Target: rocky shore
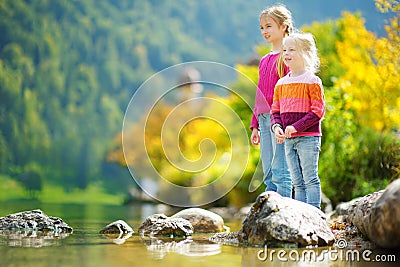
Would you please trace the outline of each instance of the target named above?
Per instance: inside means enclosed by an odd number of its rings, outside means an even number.
[[[314,207],[290,198],[285,198],[274,192],[263,192],[250,207],[240,209],[235,211],[236,215],[230,217],[243,218],[241,227],[239,231],[233,232],[225,225],[224,220],[217,212],[225,216],[233,212],[232,209],[215,208],[208,210],[197,208],[188,208],[175,213],[169,217],[162,213],[152,215],[145,219],[137,229],[137,233],[144,243],[150,247],[159,247],[161,241],[156,240],[169,239],[164,245],[170,249],[176,247],[193,245],[190,237],[195,234],[208,235],[208,241],[212,243],[247,247],[278,246],[304,247],[327,246],[335,246],[338,240],[345,240],[349,245],[359,247],[366,246],[392,249],[400,247],[400,178],[390,184],[387,188],[339,205],[331,212],[326,213]],[[11,214],[0,218],[0,237],[12,240],[25,240],[27,246],[38,238],[49,240],[67,237],[74,230],[60,218],[49,216],[39,209]],[[98,232],[104,236],[112,239],[117,244],[121,244],[136,234],[132,227],[122,220],[118,220],[109,224]]]
[[[336,239],[344,239],[350,244],[358,246],[374,246],[384,248],[400,248],[400,178],[388,185],[386,189],[375,192],[348,202],[339,204],[333,213],[329,214],[329,221],[332,231],[335,235]]]

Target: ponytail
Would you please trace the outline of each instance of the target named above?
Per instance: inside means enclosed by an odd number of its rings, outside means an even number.
[[[277,73],[279,77],[280,78],[281,78],[286,75],[285,70],[285,65],[283,61],[283,58],[282,51],[279,55],[277,62]]]

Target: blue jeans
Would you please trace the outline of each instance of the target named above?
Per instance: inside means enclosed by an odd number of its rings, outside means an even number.
[[[303,137],[286,138],[284,142],[287,160],[293,180],[295,199],[310,204],[320,209],[321,203],[321,191],[320,180],[318,174],[318,162],[321,144],[321,137],[315,136],[301,136]]]
[[[285,155],[284,146],[283,144],[277,144],[276,139],[271,130],[270,114],[260,114],[258,118],[260,134],[260,151],[264,175],[263,179],[266,186],[266,191],[274,191],[278,193],[282,196],[291,198],[292,194],[292,181]]]

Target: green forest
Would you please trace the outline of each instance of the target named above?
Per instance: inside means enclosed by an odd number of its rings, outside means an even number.
[[[259,58],[270,49],[263,43],[258,30],[258,14],[264,6],[264,1],[258,1],[252,6],[245,1],[180,1],[88,0],[80,1],[58,0],[0,0],[0,190],[0,201],[20,199],[34,199],[47,202],[99,202],[121,204],[129,188],[135,186],[121,154],[121,131],[126,107],[137,88],[152,75],[172,65],[198,60],[220,62],[237,68],[256,83],[258,66],[249,63],[254,57]],[[321,180],[324,193],[336,203],[383,188],[400,174],[399,136],[400,115],[399,40],[399,4],[395,1],[375,0],[376,5],[364,13],[344,12],[336,19],[324,19],[328,14],[306,20],[303,15],[311,7],[306,5],[299,6],[288,0],[288,8],[293,7],[298,28],[315,34],[323,67],[319,75],[323,81],[328,102],[320,164]],[[251,162],[237,186],[221,203],[240,205],[252,201],[255,196],[247,191],[258,161],[258,148],[251,148]],[[236,97],[219,97],[236,111],[245,125],[250,125],[251,111]],[[188,175],[175,172],[177,184],[190,186]],[[182,132],[183,136],[193,140],[205,138],[206,133],[196,134],[189,130]],[[170,170],[161,160],[155,160],[156,169],[168,174]],[[158,143],[154,143],[152,157],[160,159]],[[366,29],[366,23],[376,24],[381,16],[380,28]],[[216,171],[211,169],[203,181],[212,181]],[[159,117],[170,110],[168,106],[159,111]],[[221,137],[220,148],[229,147]],[[203,121],[202,128],[216,126]],[[239,80],[231,86],[244,86]],[[256,93],[249,88],[248,95]]]

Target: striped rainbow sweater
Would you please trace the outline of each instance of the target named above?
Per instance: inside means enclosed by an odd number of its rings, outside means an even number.
[[[271,125],[278,124],[284,129],[291,124],[297,131],[297,133],[292,134],[292,137],[301,136],[322,136],[321,125],[321,121],[325,113],[325,100],[322,83],[319,77],[308,71],[305,73],[296,77],[291,77],[290,73],[278,80],[275,89],[271,111]]]

